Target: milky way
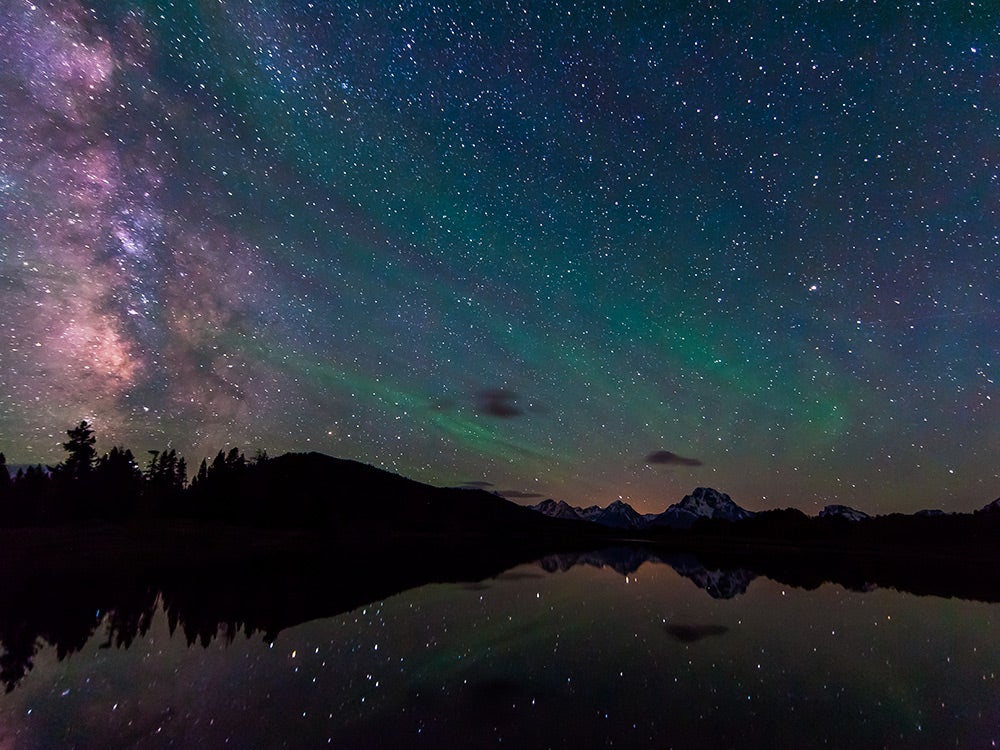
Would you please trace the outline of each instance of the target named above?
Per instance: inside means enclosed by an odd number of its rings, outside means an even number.
[[[613,10],[588,4],[458,5],[267,2],[146,3],[0,2],[0,448],[12,462],[58,461],[65,428],[83,417],[94,420],[102,448],[123,442],[137,452],[172,444],[193,460],[228,445],[269,451],[314,450],[357,458],[436,484],[489,483],[517,497],[553,496],[583,505],[624,497],[642,510],[659,510],[698,484],[718,487],[749,508],[843,502],[873,511],[976,507],[1000,494],[997,362],[1000,355],[1000,71],[997,16],[986,5],[783,4],[780,11],[744,4],[654,3]]]

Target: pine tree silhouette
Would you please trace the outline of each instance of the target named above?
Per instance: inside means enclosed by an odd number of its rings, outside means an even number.
[[[143,486],[143,477],[131,451],[125,448],[117,446],[97,460],[94,471],[94,482],[99,516],[107,520],[123,520],[134,514]]]
[[[97,503],[93,483],[93,476],[96,459],[95,443],[96,439],[92,426],[85,420],[66,432],[70,440],[62,444],[68,455],[65,460],[52,469],[54,484],[54,502],[47,514],[55,523],[93,518],[97,513]]]
[[[60,474],[66,478],[73,480],[85,479],[91,475],[96,458],[96,451],[94,447],[96,440],[92,426],[85,420],[80,422],[78,426],[67,431],[69,440],[62,445],[69,455],[65,461],[58,467]]]
[[[7,469],[5,455],[0,451],[0,527],[11,525],[14,512],[12,505],[12,481]]]

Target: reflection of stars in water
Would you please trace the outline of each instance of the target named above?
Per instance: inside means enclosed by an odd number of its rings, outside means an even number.
[[[637,570],[642,586],[628,585],[609,566],[573,565],[544,576],[537,566],[524,566],[478,584],[435,584],[404,591],[353,610],[287,627],[268,645],[257,631],[245,639],[237,622],[216,626],[200,598],[179,597],[194,606],[193,624],[176,602],[168,619],[161,599],[150,599],[151,619],[122,617],[122,610],[95,614],[91,639],[74,640],[64,662],[46,645],[35,656],[35,668],[14,691],[0,698],[2,726],[45,747],[149,737],[166,744],[248,747],[261,744],[261,730],[311,746],[409,746],[417,736],[434,745],[592,746],[596,736],[605,744],[629,744],[638,736],[694,747],[708,735],[724,746],[771,747],[775,728],[760,717],[780,717],[790,734],[817,737],[834,747],[862,744],[876,726],[882,736],[917,737],[935,747],[993,736],[999,662],[992,645],[992,606],[952,598],[907,596],[891,590],[859,592],[828,584],[808,591],[761,579],[731,602],[714,600],[662,564],[648,563]],[[289,613],[283,596],[276,613],[268,613],[266,593],[251,609],[270,623]],[[147,626],[128,648],[117,647],[118,635],[143,621]],[[856,721],[844,721],[840,707],[850,699]],[[240,611],[238,596],[219,605],[228,613]],[[885,712],[885,704],[905,698],[906,710]],[[663,704],[681,708],[665,717]],[[140,699],[134,685],[145,685]]]

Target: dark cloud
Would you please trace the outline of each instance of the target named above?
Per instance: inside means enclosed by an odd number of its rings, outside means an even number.
[[[540,493],[526,492],[515,490],[504,490],[497,493],[508,499],[527,499],[544,497]]]
[[[480,413],[499,418],[511,418],[523,415],[525,411],[517,403],[518,396],[516,392],[508,391],[502,388],[481,390],[477,395],[478,407]]]
[[[709,637],[722,635],[730,631],[727,626],[709,624],[705,625],[690,624],[670,624],[665,627],[668,634],[675,639],[683,643],[694,643]]]
[[[664,450],[657,450],[648,454],[646,458],[646,463],[654,465],[703,466],[702,460],[684,457],[670,451]]]
[[[473,481],[463,482],[458,486],[466,488],[485,488],[495,486],[491,483],[486,481],[478,481]]]

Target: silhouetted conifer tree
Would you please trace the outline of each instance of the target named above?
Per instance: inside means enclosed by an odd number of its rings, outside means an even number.
[[[55,506],[51,481],[49,475],[41,465],[37,465],[18,470],[12,486],[12,507],[14,525],[50,524],[62,520]]]
[[[92,426],[85,420],[75,427],[67,430],[69,440],[62,444],[68,455],[65,460],[52,469],[54,484],[54,506],[51,515],[54,522],[89,519],[98,515],[98,501],[93,483],[93,472],[96,460],[96,438]]]
[[[240,521],[246,510],[241,501],[251,466],[247,461],[245,456],[236,446],[227,451],[220,450],[210,463],[202,461],[191,487],[189,513],[197,517],[219,520]]]
[[[69,439],[62,444],[67,454],[66,459],[53,467],[49,467],[52,481],[51,493],[46,507],[42,514],[46,523],[56,523],[93,517],[95,513],[92,481],[96,455],[95,445],[96,439],[92,426],[85,420],[66,432]]]
[[[150,450],[151,458],[144,474],[145,479],[146,513],[153,516],[176,515],[182,513],[181,498],[186,482],[186,461],[172,448],[164,451]]]
[[[245,458],[241,451],[236,447],[232,447],[226,458],[226,466],[231,469],[238,471],[242,469],[246,464]]]
[[[151,486],[158,487],[171,492],[180,492],[186,484],[186,461],[178,455],[175,449],[170,449],[162,452],[149,450],[152,457],[146,471],[146,480]]]
[[[7,468],[5,455],[0,451],[0,526],[7,526],[12,525],[12,517],[14,513],[12,493],[12,481]]]
[[[209,470],[209,476],[212,477],[218,478],[225,474],[226,466],[226,456],[224,451],[221,449],[213,460]]]
[[[93,469],[96,458],[96,451],[94,447],[96,440],[92,426],[86,421],[81,421],[79,425],[67,431],[69,440],[62,445],[69,455],[66,460],[57,467],[59,475],[72,480],[79,480],[89,477]]]
[[[195,487],[205,482],[208,474],[207,460],[203,459],[195,477],[192,481],[191,486]]]
[[[134,514],[143,488],[143,475],[130,450],[117,446],[97,460],[94,471],[94,486],[97,497],[98,515],[107,520],[122,520]]]

